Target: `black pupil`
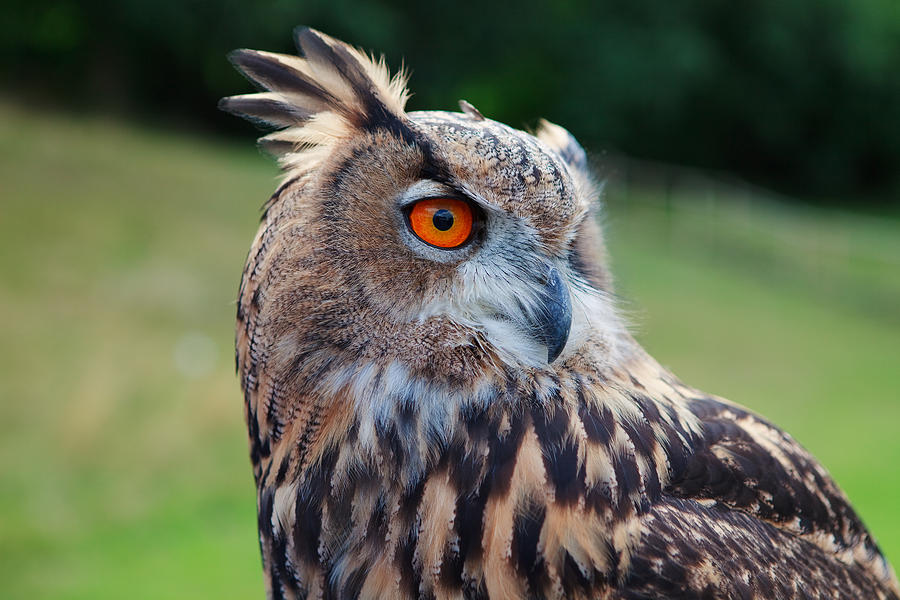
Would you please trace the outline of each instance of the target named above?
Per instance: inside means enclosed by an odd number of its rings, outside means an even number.
[[[433,224],[435,228],[441,231],[447,231],[453,226],[454,220],[453,214],[448,209],[440,209],[433,214]]]

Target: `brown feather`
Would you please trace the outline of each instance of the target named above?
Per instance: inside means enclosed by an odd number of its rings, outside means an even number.
[[[644,352],[628,333],[613,301],[601,232],[590,216],[598,191],[587,172],[584,152],[563,128],[543,123],[536,137],[483,118],[478,111],[405,113],[403,83],[362,53],[310,29],[296,34],[305,58],[241,50],[233,61],[268,92],[225,99],[223,107],[284,128],[262,139],[282,151],[287,180],[270,199],[244,269],[238,300],[236,354],[258,495],[259,534],[269,598],[717,598],[899,598],[893,572],[847,500],[821,465],[784,432],[740,407],[685,386]],[[437,195],[451,195],[477,206],[481,230],[468,245],[448,252],[417,241],[404,219],[409,202]],[[561,356],[549,364],[516,322],[517,314],[546,282],[547,264],[556,268],[573,300],[571,332]]]

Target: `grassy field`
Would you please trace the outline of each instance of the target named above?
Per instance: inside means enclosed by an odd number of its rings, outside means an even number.
[[[261,596],[253,490],[232,355],[233,297],[261,204],[276,184],[276,169],[248,143],[219,142],[88,119],[44,114],[0,104],[0,315],[0,543],[0,597],[13,599],[244,598]],[[786,428],[818,455],[843,486],[891,559],[900,562],[900,434],[900,220],[782,207],[736,191],[707,186],[611,186],[605,220],[622,302],[647,348],[689,383],[752,407]]]

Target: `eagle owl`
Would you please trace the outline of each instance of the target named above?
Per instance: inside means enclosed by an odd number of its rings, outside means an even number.
[[[822,466],[787,434],[739,405],[693,390],[664,369],[631,338],[613,300],[601,234],[591,213],[598,196],[582,148],[565,129],[543,121],[533,135],[488,119],[464,101],[461,112],[404,112],[407,92],[402,74],[391,78],[383,62],[309,28],[295,33],[302,57],[247,50],[234,52],[232,62],[264,91],[223,99],[222,108],[276,128],[260,142],[278,157],[286,178],[267,203],[243,273],[237,309],[236,353],[257,495],[259,536],[269,598],[650,599],[898,599],[898,585],[891,568],[841,491]]]

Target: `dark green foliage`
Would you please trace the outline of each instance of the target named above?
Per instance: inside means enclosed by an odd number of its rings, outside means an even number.
[[[569,128],[589,148],[610,150],[644,158],[732,172],[817,202],[864,198],[871,203],[896,203],[900,190],[900,9],[896,0],[681,0],[624,0],[494,3],[367,2],[346,0],[273,0],[252,3],[198,0],[47,1],[7,0],[0,24],[0,76],[7,93],[17,90],[52,92],[57,103],[185,116],[211,127],[234,130],[241,126],[213,109],[220,96],[250,90],[224,58],[236,46],[292,52],[291,30],[295,24],[310,25],[354,44],[385,53],[394,68],[404,59],[413,67],[411,108],[455,108],[458,97],[470,99],[486,116],[522,126],[544,116]]]

